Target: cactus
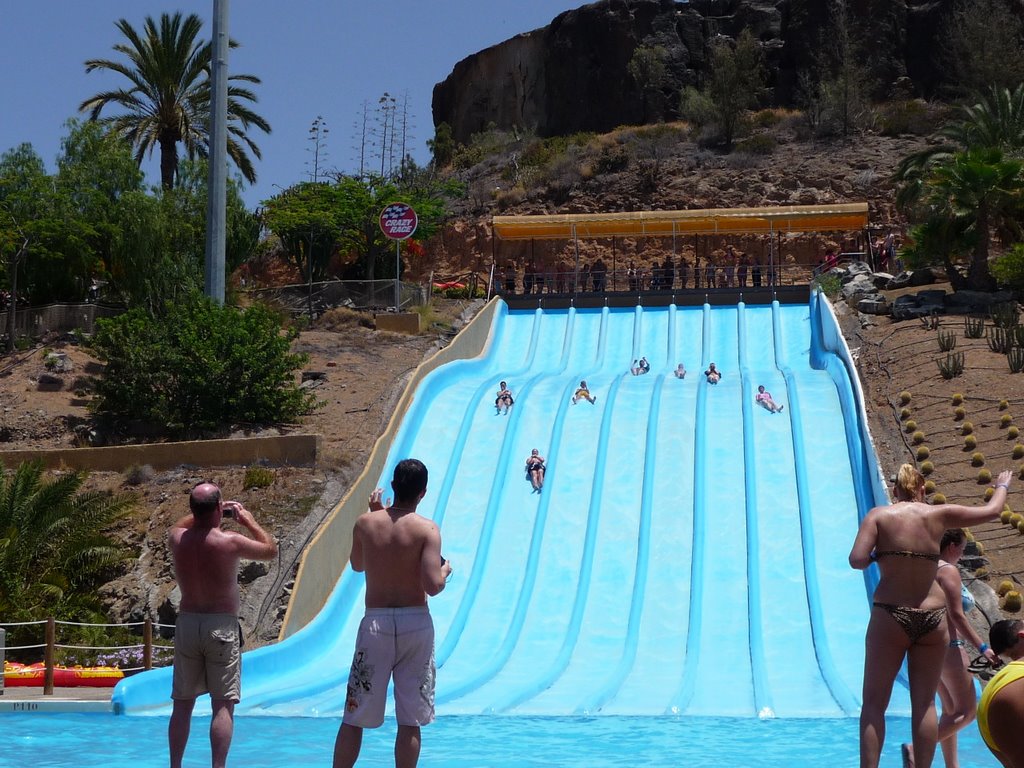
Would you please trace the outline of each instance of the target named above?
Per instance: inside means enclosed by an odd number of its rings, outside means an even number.
[[[1005,413],[1000,418],[1000,428],[1005,428],[1009,427],[1012,423],[1013,419],[1012,415]]]
[[[1016,590],[1011,590],[1004,595],[1003,610],[1009,612],[1018,612],[1021,608],[1022,601],[1020,592]]]
[[[1018,325],[1013,328],[1012,331],[1014,338],[1014,342],[1015,346],[1020,347],[1024,347],[1024,326]]]
[[[961,435],[968,435],[972,434],[973,430],[973,424],[969,421],[965,421],[961,426]]]
[[[981,469],[978,474],[977,479],[977,483],[980,485],[989,485],[992,481],[992,476],[991,472],[987,469]]]
[[[1005,596],[1006,593],[1014,589],[1015,585],[1011,580],[1007,579],[1003,579],[999,584],[996,589],[997,594],[1001,597]]]
[[[1016,527],[1019,533],[1024,534],[1024,520],[1023,518],[1020,522]]]
[[[944,359],[941,358],[935,361],[943,378],[948,380],[959,376],[963,373],[964,367],[964,357],[961,351],[956,353],[948,353]]]
[[[931,504],[936,505],[946,504],[946,497],[941,493],[936,493],[931,500]]]
[[[1007,439],[1016,439],[1020,434],[1018,426],[1010,426],[1007,431]]]
[[[1017,346],[1007,352],[1007,361],[1011,373],[1018,373],[1024,370],[1024,348]]]
[[[989,571],[987,567],[981,566],[975,570],[974,574],[976,579],[986,581],[989,577]]]
[[[995,325],[1001,329],[1011,329],[1019,324],[1019,314],[1016,303],[1017,302],[1011,301],[992,304],[989,309],[989,315]]]
[[[910,403],[911,399],[911,392],[904,390],[899,393],[899,397],[901,405],[906,405]]]
[[[1014,445],[1011,456],[1015,460],[1019,460],[1024,458],[1024,445],[1019,443]]]
[[[1009,330],[999,327],[993,327],[988,330],[987,339],[990,349],[994,352],[1004,354],[1009,354],[1014,347],[1014,339],[1013,335]]]
[[[968,435],[964,441],[964,449],[967,451],[974,451],[977,446],[977,442],[976,438],[972,435]]]
[[[927,480],[925,483],[924,488],[926,495],[932,495],[936,490],[936,484],[931,480]]]
[[[913,445],[919,445],[924,442],[926,436],[923,431],[918,430],[913,433],[911,438]]]
[[[998,404],[998,410],[1003,411],[1008,409],[1009,405],[1008,400],[1004,399],[1001,399]]]
[[[974,339],[981,338],[984,334],[984,320],[981,318],[976,318],[968,316],[965,316],[964,320],[965,330],[965,337]]]
[[[966,413],[964,408],[960,407],[956,407],[954,411],[954,421],[962,421],[965,417]]]
[[[1009,524],[1012,513],[1008,510],[1004,509],[1000,514],[1000,519],[1001,523],[1005,524]]]
[[[902,408],[899,414],[900,421],[905,421],[911,418],[912,412],[909,408]]]
[[[917,449],[916,453],[916,457],[918,461],[923,461],[929,458],[930,454],[930,449],[926,446],[922,445]],[[1024,446],[1022,446],[1022,457],[1014,457],[1019,458],[1024,457]]]
[[[906,432],[911,433],[917,430],[917,422],[913,420],[909,420],[904,423],[904,428]]]
[[[1018,478],[1024,480],[1024,464],[1023,464],[1019,467],[1018,472]]]
[[[979,452],[972,453],[971,460],[972,466],[979,467],[985,465],[985,457],[983,453]]]
[[[994,488],[990,487],[984,491],[983,497],[986,502],[991,499],[994,494]]]
[[[928,476],[934,472],[934,463],[928,460],[922,462],[919,468],[919,470],[923,476]]]
[[[940,352],[951,352],[956,346],[957,338],[952,331],[939,331],[937,337],[938,346]]]
[[[962,393],[955,393],[952,397],[952,406],[958,406],[962,405],[964,401],[964,397]]]

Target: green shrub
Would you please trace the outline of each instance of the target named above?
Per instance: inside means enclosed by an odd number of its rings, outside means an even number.
[[[1000,284],[1004,285],[1015,291],[1024,291],[1024,243],[1017,243],[1006,254],[995,259],[991,263],[990,268],[992,274]]]
[[[273,484],[275,477],[274,470],[256,465],[247,467],[243,482],[243,488],[246,490],[253,488],[266,488]]]
[[[754,155],[769,155],[773,153],[777,145],[775,138],[769,134],[762,133],[756,134],[736,143],[735,147],[735,151],[740,153]]]
[[[883,106],[878,117],[879,130],[883,135],[894,136],[905,134],[927,135],[931,133],[934,128],[934,120],[925,103],[919,100],[903,100],[890,102]]]
[[[812,286],[834,301],[840,294],[842,289],[842,283],[841,278],[837,275],[829,273],[818,274],[813,280]]]
[[[107,364],[97,385],[94,406],[98,414],[114,421],[139,420],[178,434],[238,423],[259,424],[289,422],[315,408],[315,396],[297,386],[294,373],[307,359],[288,350],[296,332],[283,333],[279,319],[259,304],[243,311],[217,305],[198,296],[167,307],[166,314],[156,319],[138,308],[114,318],[99,320],[92,344],[95,354]]]
[[[143,465],[132,464],[125,472],[124,481],[126,485],[134,486],[148,482],[153,479],[155,473],[153,467],[147,464]]]

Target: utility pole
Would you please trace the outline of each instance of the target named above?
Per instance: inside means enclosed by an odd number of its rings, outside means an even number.
[[[213,0],[213,20],[211,60],[211,95],[209,131],[208,197],[204,287],[206,295],[219,305],[223,305],[225,290],[227,134],[228,39],[228,0]]]

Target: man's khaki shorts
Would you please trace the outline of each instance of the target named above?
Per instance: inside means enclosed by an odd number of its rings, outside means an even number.
[[[180,613],[177,619],[175,633],[175,651],[173,669],[172,699],[190,700],[209,692],[212,699],[238,702],[240,698],[240,628],[237,616],[226,614],[208,614]]]

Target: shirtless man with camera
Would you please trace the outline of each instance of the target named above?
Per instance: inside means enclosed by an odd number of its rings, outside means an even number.
[[[192,489],[189,499],[190,513],[177,521],[169,531],[168,537],[181,599],[175,630],[175,649],[172,691],[173,707],[168,729],[171,768],[180,768],[189,735],[192,712],[197,696],[209,692],[212,703],[210,734],[213,768],[221,768],[225,765],[233,733],[233,708],[240,699],[240,646],[238,568],[240,559],[271,560],[277,555],[277,542],[255,520],[250,512],[238,501],[222,501],[220,489],[214,483],[204,482]],[[251,534],[252,539],[238,532],[222,530],[221,523],[225,517],[234,519]]]

